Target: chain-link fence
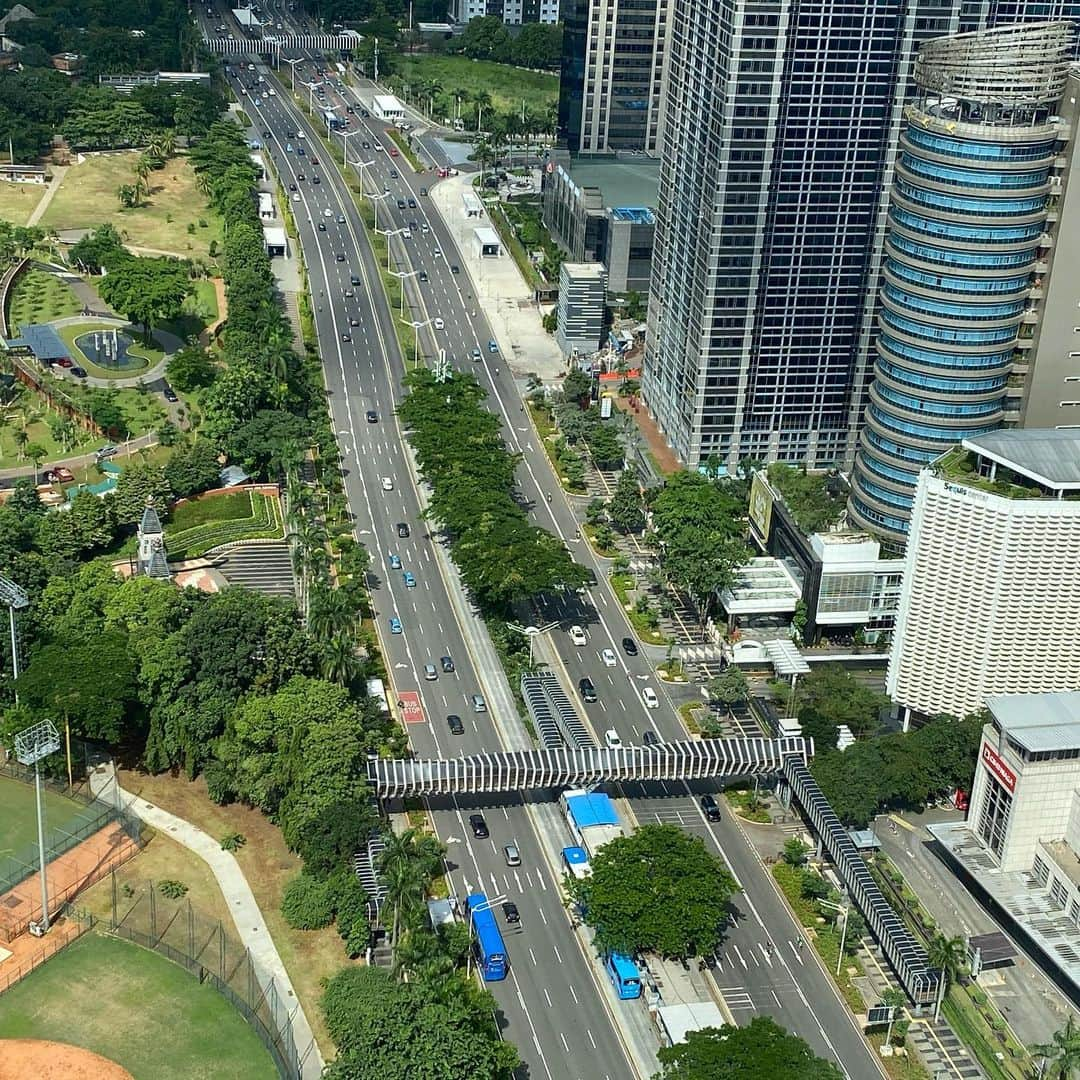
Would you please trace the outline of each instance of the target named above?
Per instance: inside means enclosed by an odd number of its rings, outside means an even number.
[[[111,912],[107,927],[111,933],[158,952],[187,969],[202,982],[208,982],[229,1000],[251,1025],[272,1056],[281,1078],[298,1080],[305,1060],[314,1049],[313,1043],[297,1048],[291,1020],[299,1007],[290,995],[280,993],[274,978],[263,971],[249,951],[218,921],[193,908],[190,902],[163,901],[153,882],[136,896],[128,895],[113,873],[111,881]]]
[[[137,844],[141,841],[142,826],[138,818],[109,803],[96,799],[85,782],[71,789],[63,782],[42,776],[43,787],[52,797],[46,807],[46,821],[57,818],[57,795],[64,799],[63,820],[47,827],[45,834],[46,862],[52,863],[114,822],[119,824],[127,835]],[[40,870],[40,852],[35,838],[16,849],[0,854],[0,896],[4,896],[22,882]],[[27,784],[26,799],[31,806],[34,800],[34,772],[15,762],[0,763],[0,777]]]

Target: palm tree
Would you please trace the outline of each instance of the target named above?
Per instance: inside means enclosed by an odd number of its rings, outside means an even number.
[[[308,630],[318,640],[327,643],[337,636],[349,630],[355,619],[355,614],[349,600],[341,590],[320,589],[313,594],[308,620]]]
[[[343,631],[334,635],[324,646],[321,657],[321,673],[324,679],[346,688],[355,681],[361,671],[361,662],[356,651],[356,641],[350,633]]]
[[[481,129],[483,110],[492,108],[492,100],[490,94],[485,91],[479,91],[474,95],[474,99],[477,109],[477,133]]]
[[[24,427],[15,432],[14,438],[17,448],[17,460],[22,460],[24,456],[26,447],[29,441],[29,436]]]
[[[947,939],[944,934],[939,934],[931,942],[927,951],[930,966],[938,969],[941,974],[938,997],[935,1009],[935,1020],[940,1013],[941,1004],[948,985],[955,981],[964,964],[966,956],[966,948],[963,938],[956,936]]]
[[[1046,1059],[1046,1071],[1043,1075],[1050,1080],[1069,1080],[1080,1067],[1080,1025],[1077,1025],[1074,1014],[1070,1013],[1064,1028],[1054,1033],[1050,1043],[1037,1045],[1031,1048],[1033,1053],[1040,1055]]]

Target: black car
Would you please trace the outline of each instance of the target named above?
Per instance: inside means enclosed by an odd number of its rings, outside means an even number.
[[[296,132],[292,130],[288,130],[286,133],[287,138],[291,140],[296,138]],[[269,137],[269,132],[265,132],[266,137]]]
[[[167,402],[175,403],[179,400],[177,395],[173,388],[166,383],[163,390],[163,394]]]
[[[428,190],[425,186],[420,189],[420,195],[423,196],[427,196],[428,194]]]
[[[272,133],[270,129],[264,129],[262,134],[264,139],[269,139],[272,137]],[[291,138],[291,132],[290,135]]]
[[[297,174],[297,179],[302,182],[306,180],[306,174],[302,172]],[[295,187],[292,189],[295,190]]]
[[[366,415],[366,419],[368,423],[378,423],[378,413],[374,410],[367,410]]]
[[[506,923],[511,924],[520,924],[520,913],[515,903],[507,901],[501,905]]]
[[[87,371],[80,366],[73,366],[70,370],[72,375],[77,378],[87,378]]]
[[[363,149],[370,149],[370,142],[368,141],[362,141],[362,145],[361,143]]]
[[[415,198],[410,197],[407,201],[410,208],[416,208],[417,204]]]
[[[319,175],[314,175],[312,178],[312,183],[317,185],[321,183]]]
[[[472,814],[469,818],[469,823],[474,837],[480,839],[489,837],[490,833],[483,816],[479,814]]]
[[[659,744],[660,740],[655,731],[651,729],[647,729],[643,732],[642,739],[643,744],[647,746],[654,746]]]
[[[410,528],[408,524],[404,522],[401,522],[396,525],[397,536],[400,538],[408,538],[410,535]]]
[[[289,184],[289,188],[291,192],[295,192],[297,191],[297,187],[296,183],[292,182]]]
[[[421,270],[418,275],[419,281],[425,283],[429,281],[429,277],[426,270]]]
[[[445,673],[453,673],[455,670],[455,666],[451,657],[447,655],[442,656],[440,661],[442,670]]]
[[[361,118],[369,118],[370,115],[367,109],[361,109]]]
[[[351,334],[347,332],[343,332],[340,339],[344,342],[352,342]]]
[[[634,639],[629,637],[624,637],[621,643],[625,653],[629,656],[634,656],[638,655],[638,648]]]
[[[456,275],[460,273],[460,267],[456,264],[452,264],[450,268],[452,273]]]
[[[598,699],[597,693],[591,678],[585,677],[579,680],[578,686],[582,699],[587,703],[595,703]]]
[[[356,286],[361,284],[361,278],[356,274],[350,274],[350,280],[352,285]]]
[[[338,253],[336,256],[336,262],[342,263],[346,261],[346,257],[344,253]]]
[[[322,232],[326,232],[326,226],[324,222],[320,221],[317,226],[318,230]]]
[[[451,714],[447,716],[448,729],[452,735],[464,735],[464,725],[459,715],[455,714]]]
[[[701,808],[708,821],[712,822],[716,822],[720,820],[720,810],[715,798],[708,794],[701,797],[700,802]]]
[[[403,210],[406,209],[406,203],[404,199],[397,199],[397,205],[399,210]]]

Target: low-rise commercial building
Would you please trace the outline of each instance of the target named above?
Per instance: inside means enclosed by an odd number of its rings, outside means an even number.
[[[991,717],[983,730],[966,821],[928,826],[944,857],[1009,935],[1030,953],[1075,1003],[1080,992],[1080,692],[989,696],[985,702]]]
[[[1080,431],[1073,429],[1002,430],[970,438],[922,471],[917,484],[887,680],[887,691],[908,714],[965,716],[984,707],[990,695],[1080,690],[1080,649],[1077,644],[1080,621]]]
[[[567,158],[552,162],[551,169],[543,176],[543,219],[553,238],[574,262],[602,262],[607,273],[609,290],[615,297],[632,290],[644,294],[649,291],[655,220],[652,208],[656,203],[659,163],[648,158],[614,159]]]
[[[405,107],[394,95],[376,95],[372,100],[371,112],[375,118],[391,123],[401,121],[405,116]]]

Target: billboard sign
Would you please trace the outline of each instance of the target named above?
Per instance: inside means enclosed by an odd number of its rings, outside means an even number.
[[[767,545],[771,523],[774,494],[768,483],[764,470],[760,470],[754,473],[751,486],[749,505],[749,518],[752,530],[763,547]]]
[[[989,745],[984,743],[982,749],[982,758],[987,768],[1002,785],[1011,793],[1015,793],[1016,775],[1003,760]]]

